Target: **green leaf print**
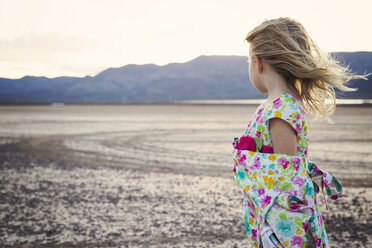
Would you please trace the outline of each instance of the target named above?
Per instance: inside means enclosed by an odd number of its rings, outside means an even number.
[[[261,150],[262,146],[262,140],[258,137],[254,137],[256,145],[256,151],[259,152]]]
[[[279,216],[282,220],[287,220],[287,218],[285,214],[286,213],[280,213]]]
[[[265,184],[266,183],[260,182],[258,183],[257,184],[256,188],[258,189],[262,188]]]
[[[265,127],[264,126],[260,124],[257,128],[257,131],[261,133],[263,133],[265,131]]]
[[[332,195],[332,193],[331,189],[327,187],[326,190],[328,196]]]
[[[301,226],[302,225],[302,221],[300,217],[295,217],[295,222],[297,226]]]
[[[290,115],[292,119],[296,119],[296,116],[300,114],[298,112],[294,112]]]
[[[295,201],[300,201],[301,199],[294,195],[291,195],[290,198],[290,200]]]
[[[279,189],[281,189],[285,188],[289,185],[291,185],[287,182],[282,182],[279,187]]]
[[[269,134],[265,133],[261,134],[264,136],[266,141],[268,141],[268,138]]]
[[[336,190],[338,191],[336,192],[341,192],[342,191],[342,187],[338,180],[335,178],[333,178]]]

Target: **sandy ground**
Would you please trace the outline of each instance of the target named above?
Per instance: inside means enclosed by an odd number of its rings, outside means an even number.
[[[242,134],[256,107],[244,105],[208,106],[129,105],[125,106],[68,106],[56,108],[45,106],[0,106],[0,247],[249,247],[241,216],[241,190],[232,177],[231,138]],[[324,122],[309,123],[310,141],[309,158],[321,167],[334,173],[344,187],[344,196],[336,201],[329,201],[328,212],[319,196],[331,247],[372,247],[372,153],[372,107],[346,107],[338,106],[334,118],[334,126]]]

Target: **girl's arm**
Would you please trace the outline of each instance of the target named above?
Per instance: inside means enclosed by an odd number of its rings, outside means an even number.
[[[286,154],[290,155],[297,156],[297,137],[295,129],[287,122],[282,119],[278,118],[272,118],[270,119],[269,120],[269,132],[270,132],[273,144],[273,152],[276,153]]]

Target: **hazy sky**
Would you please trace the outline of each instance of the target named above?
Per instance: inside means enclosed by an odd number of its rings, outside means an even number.
[[[81,0],[0,0],[0,77],[19,78],[28,75],[53,77],[65,75],[83,77],[87,75],[93,76],[109,67],[119,67],[129,64],[144,64],[151,63],[162,65],[174,62],[184,62],[189,61],[200,55],[247,55],[248,43],[244,42],[245,35],[254,27],[266,19],[287,16],[298,20],[304,25],[310,35],[324,51],[372,51],[371,18],[372,1],[368,0],[341,1],[323,0],[301,1],[289,0],[255,1],[243,0]]]

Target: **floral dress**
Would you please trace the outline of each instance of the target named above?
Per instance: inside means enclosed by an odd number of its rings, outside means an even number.
[[[262,140],[262,144],[273,147],[269,129],[269,119],[277,117],[283,119],[293,127],[297,136],[297,156],[277,153],[264,153],[256,151],[233,149],[233,174],[236,181],[242,188],[243,202],[243,220],[248,237],[252,247],[262,247],[260,236],[263,225],[269,225],[279,240],[281,245],[285,247],[330,247],[316,196],[319,191],[319,186],[313,182],[312,178],[320,175],[322,189],[326,189],[328,197],[333,200],[337,199],[342,193],[342,187],[334,176],[329,172],[325,172],[307,158],[308,144],[309,139],[308,135],[304,109],[300,100],[288,93],[284,93],[265,104],[261,104],[257,109],[242,136],[258,137]]]
[[[266,104],[262,104],[257,108],[255,113],[249,123],[244,133],[244,135],[254,136],[263,138],[263,145],[267,145],[273,147],[272,140],[268,129],[269,127],[269,119],[277,117],[282,119],[289,123],[296,131],[297,135],[297,148],[298,156],[307,157],[309,139],[304,109],[300,100],[288,93],[283,93],[271,101]]]

